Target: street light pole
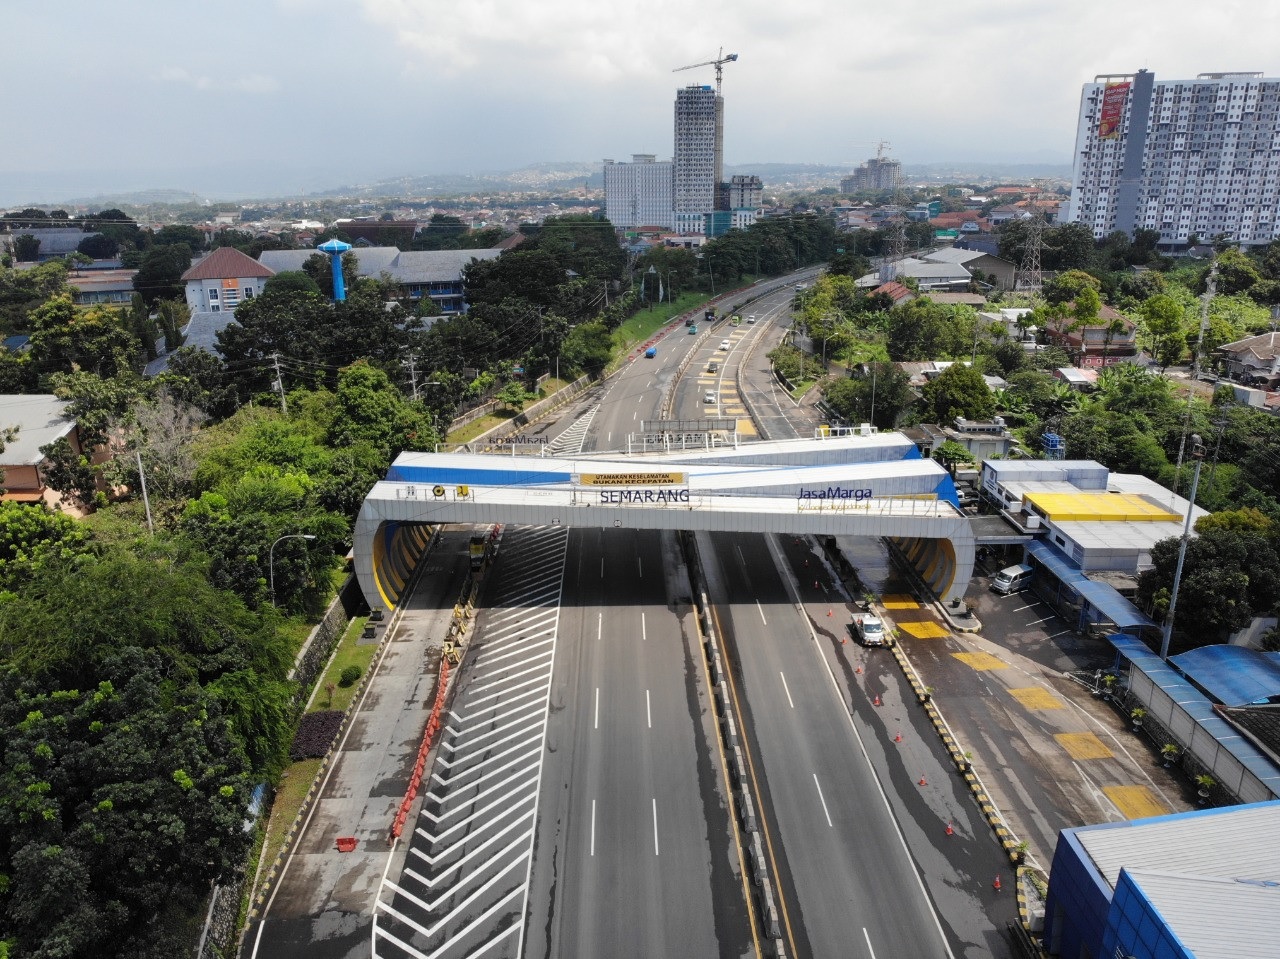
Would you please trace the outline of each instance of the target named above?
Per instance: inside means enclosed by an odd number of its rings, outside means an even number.
[[[276,539],[271,545],[269,552],[269,575],[270,597],[272,605],[276,606],[276,596],[274,584],[274,549],[281,541],[292,539],[314,540],[317,536],[310,534],[286,534]]]
[[[1191,434],[1191,457],[1196,460],[1189,502],[1173,582],[1169,605],[1163,626],[1160,657],[1167,661],[1179,590],[1192,523],[1194,506],[1205,449],[1200,436],[1196,434]]]

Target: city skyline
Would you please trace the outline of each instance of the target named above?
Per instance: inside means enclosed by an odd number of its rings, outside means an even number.
[[[903,163],[1070,163],[1080,88],[1097,74],[1150,69],[1161,77],[1187,79],[1209,69],[1280,72],[1268,42],[1280,13],[1233,4],[1225,8],[1141,0],[1121,8],[1095,1],[1024,8],[987,0],[955,9],[916,2],[859,10],[827,0],[805,0],[781,10],[763,0],[715,1],[695,8],[659,0],[641,8],[615,9],[577,0],[510,6],[496,16],[492,5],[447,6],[436,0],[276,0],[263,4],[229,0],[216,8],[217,18],[194,19],[187,4],[121,3],[63,8],[7,6],[0,23],[12,44],[10,76],[27,78],[0,106],[0,123],[15,133],[0,163],[0,205],[157,188],[186,190],[213,197],[289,195],[392,177],[517,169],[541,161],[576,161],[668,151],[673,94],[689,83],[714,83],[711,66],[675,74],[676,68],[737,52],[724,73],[726,165],[798,162],[854,166],[875,154],[875,141],[886,140]]]

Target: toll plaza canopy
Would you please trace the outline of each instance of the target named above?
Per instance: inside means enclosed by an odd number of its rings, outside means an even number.
[[[936,462],[922,457],[914,443],[898,432],[744,444],[740,446],[635,455],[608,453],[563,457],[515,454],[528,451],[513,446],[510,453],[403,453],[365,499],[356,524],[354,550],[357,577],[372,608],[394,608],[430,538],[429,526],[440,524],[512,524],[893,537],[938,597],[948,600],[961,598],[973,571],[974,539],[949,473]]]

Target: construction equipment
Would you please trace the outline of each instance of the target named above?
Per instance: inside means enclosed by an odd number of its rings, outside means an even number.
[[[672,73],[710,65],[714,65],[716,78],[716,92],[718,97],[721,92],[722,76],[723,64],[736,61],[738,58],[738,54],[731,54],[724,56],[722,46],[719,51],[719,55],[716,59],[673,69]]]

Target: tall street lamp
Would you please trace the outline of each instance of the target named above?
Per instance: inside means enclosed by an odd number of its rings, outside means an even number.
[[[317,536],[310,534],[286,534],[276,539],[271,545],[269,552],[269,574],[270,596],[272,605],[276,606],[276,596],[274,584],[274,549],[280,542],[290,539],[295,539],[314,540]]]

